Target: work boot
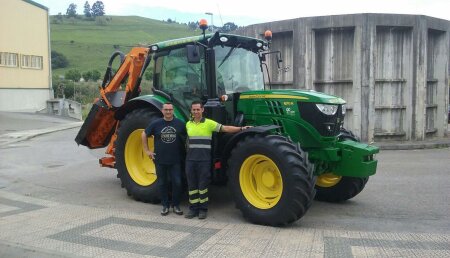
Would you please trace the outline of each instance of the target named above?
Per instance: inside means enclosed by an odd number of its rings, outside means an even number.
[[[183,215],[183,211],[178,207],[180,206],[177,206],[173,207],[173,212],[178,215]]]
[[[185,215],[185,218],[190,219],[191,219],[197,216],[198,215],[196,211],[190,210],[189,210],[188,214]]]
[[[201,219],[206,219],[207,215],[207,212],[205,211],[199,211],[199,213],[198,218]]]
[[[161,211],[161,215],[164,216],[168,215],[169,213],[169,208],[167,207],[163,207],[163,209]]]

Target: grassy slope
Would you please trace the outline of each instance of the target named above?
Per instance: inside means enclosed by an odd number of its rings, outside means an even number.
[[[153,43],[165,40],[195,35],[197,35],[201,32],[189,30],[187,26],[176,24],[170,24],[155,20],[134,16],[105,16],[113,18],[103,26],[97,25],[95,21],[91,21],[75,20],[75,24],[71,24],[69,20],[64,19],[63,24],[51,24],[51,49],[66,55],[69,61],[69,67],[62,69],[57,69],[53,70],[53,74],[58,76],[65,73],[67,70],[75,68],[82,72],[97,69],[103,74],[111,54],[115,51],[114,45],[119,45],[121,50],[124,54],[128,53],[131,47],[141,44],[147,45]]]

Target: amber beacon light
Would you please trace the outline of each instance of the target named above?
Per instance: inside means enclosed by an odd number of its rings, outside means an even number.
[[[204,30],[202,31],[204,32],[208,27],[208,23],[206,19],[202,19],[199,21],[199,25],[200,29]]]
[[[272,37],[272,32],[270,30],[266,30],[264,34],[264,38],[268,41],[271,41]]]

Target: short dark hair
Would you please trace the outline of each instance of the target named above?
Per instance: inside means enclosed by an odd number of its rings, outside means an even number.
[[[193,105],[200,104],[200,105],[203,109],[203,103],[201,101],[198,100],[194,101],[191,103],[191,109]]]

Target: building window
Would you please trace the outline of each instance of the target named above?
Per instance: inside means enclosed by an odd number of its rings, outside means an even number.
[[[43,58],[42,56],[26,55],[21,55],[21,67],[24,68],[38,69],[42,69],[43,65]]]
[[[0,52],[0,66],[13,67],[18,67],[18,54],[16,53]]]

